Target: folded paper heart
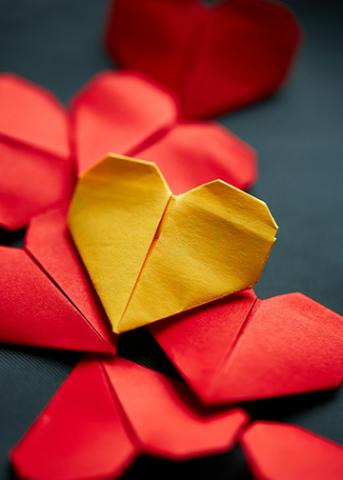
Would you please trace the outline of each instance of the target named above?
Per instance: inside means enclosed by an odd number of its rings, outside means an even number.
[[[265,203],[219,180],[208,183],[175,197],[171,192],[157,167],[152,163],[112,154],[83,175],[80,179],[74,195],[69,213],[69,226],[76,245],[116,333],[136,328],[207,303],[256,284],[275,240],[277,226]]]
[[[249,419],[242,409],[206,409],[197,404],[182,383],[116,356],[113,360],[85,359],[81,361],[11,454],[12,463],[18,478],[29,480],[47,479],[52,480],[114,480],[122,476],[135,459],[143,453],[174,460],[183,460],[227,451],[234,446],[240,432]]]
[[[343,318],[339,315],[300,293],[291,293],[260,300],[252,290],[247,290],[207,306],[151,326],[150,330],[156,340],[193,391],[203,403],[210,405],[233,403],[298,394],[313,391],[336,388],[342,383],[343,359]],[[241,378],[248,378],[249,382],[243,382]]]
[[[281,87],[287,77],[292,65],[301,40],[300,29],[294,17],[287,7],[281,2],[270,0],[225,0],[217,1],[185,0],[166,0],[162,1],[142,0],[113,0],[106,35],[106,44],[110,54],[120,66],[144,73],[172,90],[178,98],[182,115],[187,118],[196,118],[212,116],[235,109],[270,95]]]

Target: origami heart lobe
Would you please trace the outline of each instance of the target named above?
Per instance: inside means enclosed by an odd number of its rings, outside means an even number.
[[[247,195],[221,181],[217,180],[209,183],[171,199],[162,222],[160,235],[151,253],[147,258],[134,291],[120,322],[121,330],[129,330],[133,318],[141,325],[185,311],[252,286],[257,282],[269,253],[275,232],[275,225],[262,202],[255,201],[247,208]],[[155,300],[145,308],[147,295]]]
[[[113,150],[119,153],[126,153],[146,140],[150,136],[174,123],[178,115],[176,105],[172,97],[161,88],[157,88],[139,73],[121,72],[103,72],[97,75],[74,99],[72,107],[72,117],[74,121],[74,147],[80,171],[84,172],[90,168],[104,152]]]
[[[29,146],[37,149],[42,153],[44,152],[59,158],[67,160],[70,154],[68,140],[68,119],[63,107],[57,100],[57,99],[46,90],[16,75],[10,74],[0,74],[0,102],[1,106],[0,125],[0,131],[2,135],[18,142],[23,146]]]
[[[265,203],[219,180],[203,185],[181,195],[173,196],[156,166],[147,162],[111,154],[81,178],[74,197],[69,215],[69,223],[74,240],[116,333],[136,328],[204,304],[251,286],[258,280],[275,239],[277,227]]]
[[[73,238],[103,305],[113,325],[114,331],[118,333],[117,324],[122,315],[156,232],[162,215],[170,196],[170,192],[156,168],[151,164],[144,162],[130,162],[123,157],[108,157],[86,173],[79,182],[69,214],[69,224]]]

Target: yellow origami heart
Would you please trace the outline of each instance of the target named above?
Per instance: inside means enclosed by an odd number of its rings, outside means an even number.
[[[203,185],[181,195],[173,195],[155,164],[109,153],[106,158],[82,176],[75,191],[69,214],[69,224],[72,236],[93,283],[116,333],[130,330],[209,302],[254,285],[258,280],[275,239],[277,227],[265,203],[219,180]]]

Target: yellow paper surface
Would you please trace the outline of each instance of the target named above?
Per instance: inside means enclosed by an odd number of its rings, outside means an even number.
[[[173,196],[156,166],[151,163],[111,154],[80,178],[69,213],[69,226],[76,245],[116,333],[136,328],[209,302],[254,285],[258,280],[275,239],[277,227],[265,203],[219,180],[204,185],[178,196]]]

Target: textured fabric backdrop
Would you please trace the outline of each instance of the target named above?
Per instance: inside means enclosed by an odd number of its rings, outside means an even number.
[[[343,196],[342,192],[343,170],[343,107],[342,80],[343,10],[341,1],[294,0],[290,3],[305,29],[305,41],[289,86],[275,97],[220,119],[227,126],[258,150],[260,177],[252,193],[268,202],[280,226],[278,241],[257,291],[262,297],[293,291],[301,291],[343,315]],[[102,30],[107,4],[106,0],[0,0],[0,70],[16,72],[52,90],[62,101],[67,102],[76,90],[96,72],[112,66],[102,46]],[[39,413],[68,374],[79,357],[74,354],[2,346],[0,353],[0,479],[10,479],[7,454]],[[270,418],[298,424],[335,441],[343,443],[343,393],[337,392],[313,394],[249,405],[248,411],[260,418]],[[147,478],[161,478],[167,470],[183,479],[201,472],[202,478],[250,478],[240,453],[236,451],[230,454],[174,466],[162,461],[141,459],[126,476],[135,479],[142,470]],[[142,353],[135,359],[146,364],[161,364],[159,349],[149,347],[150,339],[142,333],[132,332],[121,341],[121,351],[132,359],[137,342]]]

